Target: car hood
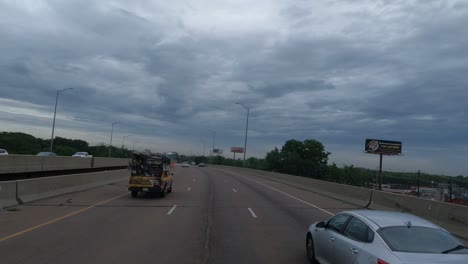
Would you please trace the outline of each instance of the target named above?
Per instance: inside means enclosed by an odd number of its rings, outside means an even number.
[[[413,253],[393,252],[403,263],[410,264],[422,264],[420,263],[429,264],[448,264],[446,263],[455,264],[464,264],[468,263],[468,254],[431,254]]]

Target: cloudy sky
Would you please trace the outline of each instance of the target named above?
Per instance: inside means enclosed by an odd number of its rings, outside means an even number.
[[[468,100],[468,2],[447,0],[419,1],[410,0],[308,1],[304,0],[156,1],[85,1],[0,0],[0,131],[21,131],[45,138],[50,137],[56,90],[73,87],[60,95],[56,127],[56,136],[83,139],[93,144],[108,143],[112,122],[119,121],[114,130],[114,145],[122,145],[122,136],[131,135],[124,140],[127,147],[146,148],[161,151],[176,151],[187,154],[202,154],[205,141],[207,155],[212,144],[212,131],[216,131],[216,148],[223,149],[228,157],[230,146],[243,146],[246,110],[235,102],[243,103],[251,108],[248,144],[248,156],[262,157],[275,146],[281,147],[287,139],[318,139],[332,154],[330,159],[339,165],[346,164],[374,168],[378,167],[378,156],[363,153],[365,137],[402,141],[404,156],[384,158],[384,170],[436,172],[449,175],[468,174],[467,104]]]

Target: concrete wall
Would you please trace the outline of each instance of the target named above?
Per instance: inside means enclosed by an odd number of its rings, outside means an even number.
[[[0,208],[17,205],[17,197],[23,202],[29,202],[66,193],[80,191],[95,187],[109,184],[126,180],[130,177],[130,171],[126,169],[116,170],[87,173],[60,176],[39,178],[23,180],[0,182]]]
[[[11,173],[31,172],[42,171],[42,157],[35,156],[29,155],[2,155],[0,158],[0,174]]]
[[[69,157],[63,156],[60,156],[56,157],[43,157],[43,164],[42,171],[68,170],[75,169],[84,169],[91,168],[92,162],[92,158]]]
[[[0,174],[36,172],[47,171],[66,170],[81,169],[94,168],[113,167],[128,166],[130,159],[97,157],[93,158],[68,157],[64,156],[50,157],[42,157],[30,155],[6,155],[4,156],[0,156]]]
[[[11,206],[17,204],[16,195],[16,181],[6,181],[4,182],[0,182],[0,208]]]
[[[96,157],[95,159],[94,157],[94,164],[93,168],[111,167],[120,166],[128,166],[131,159],[113,158]]]
[[[372,202],[370,206],[370,209],[400,211],[407,212],[421,217],[431,221],[443,227],[448,230],[465,238],[468,238],[468,207],[464,206],[425,199],[399,194],[390,193],[374,190],[372,196]]]
[[[264,171],[234,167],[220,166],[213,166],[213,167],[229,171],[245,173],[305,189],[347,202],[350,202],[365,208],[367,204],[370,209],[407,212],[429,220],[439,225],[454,234],[468,240],[468,207],[459,205],[424,199],[416,197],[362,188],[341,184],[334,183],[296,176]]]
[[[60,176],[31,179],[17,181],[18,185],[18,195],[22,202],[29,202],[66,193],[79,191],[99,186],[121,181],[129,178],[130,174],[129,170],[124,169],[122,170],[117,170],[97,172]]]

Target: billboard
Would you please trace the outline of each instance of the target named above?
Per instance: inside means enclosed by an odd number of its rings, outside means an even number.
[[[213,149],[213,153],[222,154],[223,154],[223,150],[221,149]]]
[[[240,147],[231,147],[231,152],[234,153],[242,153],[244,152],[244,148]]]
[[[365,152],[373,154],[394,155],[400,155],[402,150],[402,143],[398,141],[379,140],[375,139],[366,139],[365,144]]]

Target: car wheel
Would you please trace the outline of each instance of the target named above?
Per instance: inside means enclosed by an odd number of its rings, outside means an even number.
[[[306,248],[307,256],[311,264],[316,264],[318,263],[316,259],[315,258],[314,243],[312,237],[313,236],[309,233],[307,234],[306,243]]]
[[[131,191],[131,196],[133,197],[137,197],[138,193],[138,191]]]
[[[167,189],[167,193],[171,193],[172,191],[172,183],[171,186]]]
[[[168,186],[163,187],[165,188],[162,188],[160,195],[160,197],[165,197],[166,188]]]

